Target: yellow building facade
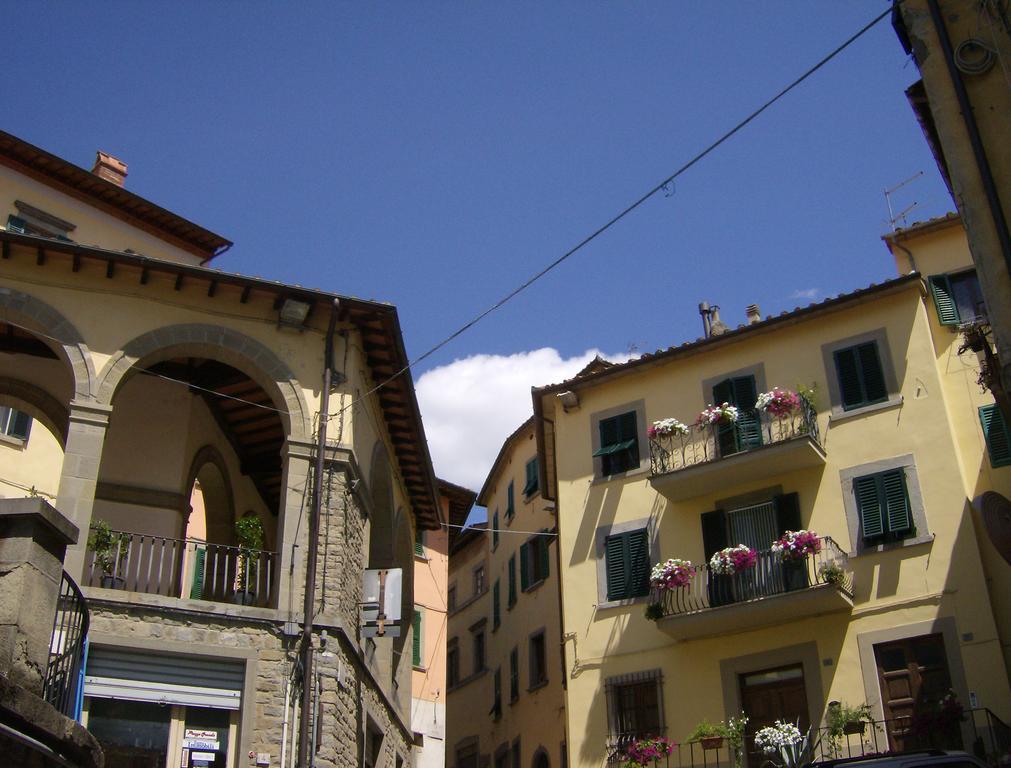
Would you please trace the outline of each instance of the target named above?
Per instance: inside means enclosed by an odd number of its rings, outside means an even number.
[[[407,362],[395,307],[210,269],[205,264],[231,245],[227,240],[124,189],[126,166],[103,154],[90,172],[7,134],[0,134],[0,406],[31,418],[30,432],[0,438],[0,497],[44,496],[81,531],[65,560],[66,575],[80,586],[91,613],[81,718],[106,750],[106,764],[135,760],[162,767],[188,765],[193,752],[213,755],[213,765],[292,766],[299,751],[312,752],[316,765],[397,766],[413,762],[412,685],[413,544],[419,530],[441,528],[438,492],[409,375],[376,388]],[[365,614],[373,605],[364,573],[400,569],[400,604],[381,603],[397,632],[379,632]],[[310,556],[316,562],[308,628],[305,596]],[[301,676],[306,657],[314,663],[312,678]],[[320,421],[327,426],[326,445],[319,451]]]
[[[732,762],[729,743],[712,753],[690,737],[701,721],[722,722],[743,712],[750,718],[743,750],[747,764],[761,764],[749,735],[779,719],[819,728],[831,718],[831,701],[851,707],[866,704],[873,718],[890,722],[851,739],[848,750],[869,751],[913,747],[950,690],[971,714],[944,737],[955,746],[986,745],[1011,713],[1008,677],[1008,590],[1011,568],[997,553],[973,504],[984,491],[1011,492],[1006,425],[993,419],[993,399],[977,385],[978,360],[970,350],[960,354],[959,311],[964,322],[981,307],[965,237],[957,217],[949,216],[888,237],[900,276],[884,283],[690,343],[533,391],[542,485],[557,504],[567,676],[567,736],[572,764],[590,766],[621,758],[632,741],[661,734],[679,743],[676,759],[693,763]],[[815,531],[820,551],[787,562],[772,546],[787,531]],[[685,560],[668,590],[650,588],[650,570],[671,558]],[[789,401],[789,414],[755,408],[773,387],[805,394]],[[736,422],[711,411],[712,424],[696,425],[703,409],[726,402],[738,408]],[[754,553],[732,573],[733,555],[721,551],[743,544]]]
[[[450,613],[450,646],[460,673],[449,693],[449,729],[447,765],[464,768],[488,765],[498,768],[562,768],[566,763],[564,682],[561,669],[561,633],[557,549],[553,508],[540,493],[533,419],[528,420],[504,442],[477,500],[489,513],[484,530],[463,533],[451,559],[450,594],[458,607]]]

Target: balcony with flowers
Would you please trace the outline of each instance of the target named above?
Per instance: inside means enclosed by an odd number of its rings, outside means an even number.
[[[688,640],[734,631],[741,631],[782,624],[802,618],[852,610],[852,578],[845,553],[831,537],[804,530],[786,532],[765,550],[758,551],[742,544],[716,551],[705,563],[694,564],[690,560],[673,558],[655,565],[650,575],[651,599],[646,615],[675,640]]]
[[[734,482],[743,483],[781,472],[784,466],[801,469],[823,465],[827,457],[820,438],[817,411],[808,398],[795,392],[776,388],[758,395],[754,408],[740,408],[728,403],[708,405],[690,425],[673,418],[667,418],[654,422],[648,429],[652,486],[671,500],[679,501],[707,494],[727,485],[727,470],[733,469]]]

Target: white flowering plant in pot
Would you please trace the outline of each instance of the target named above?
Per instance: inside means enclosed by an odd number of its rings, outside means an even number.
[[[675,418],[666,418],[654,422],[647,430],[647,434],[649,438],[676,436],[687,436],[690,432],[690,427]]]
[[[754,738],[755,746],[774,761],[778,761],[783,768],[798,768],[811,762],[817,746],[817,740],[812,740],[812,730],[805,734],[801,732],[797,724],[776,720],[773,725],[764,727],[757,731]]]

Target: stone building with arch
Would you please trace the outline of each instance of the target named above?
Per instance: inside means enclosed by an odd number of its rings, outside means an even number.
[[[441,528],[439,497],[410,374],[390,378],[408,362],[395,307],[220,271],[207,267],[231,242],[124,189],[126,166],[103,154],[90,172],[5,133],[0,133],[0,257],[0,406],[33,426],[26,436],[0,434],[0,497],[43,496],[83,532],[67,554],[64,570],[81,586],[90,607],[91,629],[81,719],[106,749],[107,764],[142,756],[152,765],[187,765],[194,752],[214,752],[213,766],[292,765],[303,715],[311,719],[310,746],[317,766],[399,766],[412,762],[411,663],[413,544],[419,530]],[[400,636],[365,637],[361,617],[363,572],[371,568],[402,568]],[[303,609],[308,555],[317,552],[312,622],[311,710],[301,712]],[[309,541],[320,420],[328,425],[319,498],[318,536]],[[333,359],[327,412],[322,420],[324,365]]]

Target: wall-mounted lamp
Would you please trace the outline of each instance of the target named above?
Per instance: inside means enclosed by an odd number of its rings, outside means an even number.
[[[309,313],[311,306],[309,303],[289,298],[286,298],[279,309],[279,316],[278,321],[280,326],[295,328],[302,328]]]
[[[572,391],[566,391],[557,394],[557,396],[562,405],[565,412],[573,411],[578,409],[580,405],[578,395]]]

